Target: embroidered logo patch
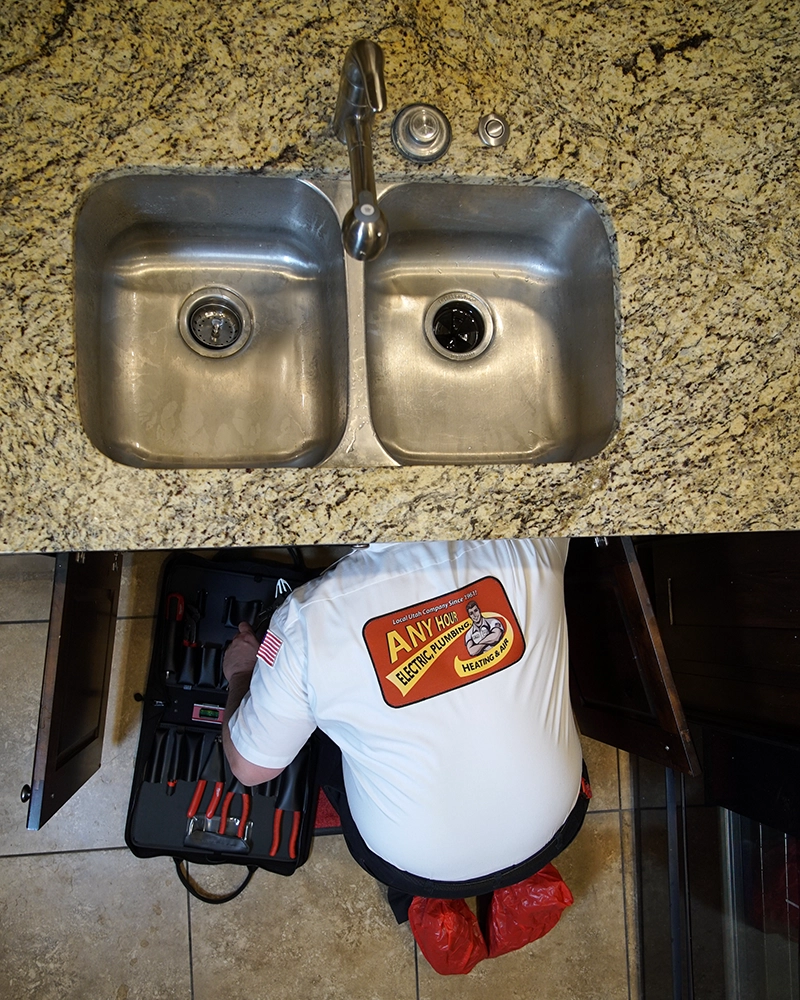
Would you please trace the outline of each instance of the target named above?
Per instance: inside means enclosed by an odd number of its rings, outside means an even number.
[[[257,657],[265,662],[269,667],[273,667],[277,656],[282,644],[282,640],[274,633],[268,630],[258,650]]]
[[[466,587],[372,619],[363,627],[363,635],[385,702],[392,707],[402,707],[455,689],[490,675],[519,661],[525,650],[525,640],[501,582],[493,577],[485,577]]]

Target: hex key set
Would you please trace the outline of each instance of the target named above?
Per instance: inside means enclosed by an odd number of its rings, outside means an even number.
[[[177,860],[204,864],[239,863],[289,875],[305,862],[310,848],[318,791],[316,737],[312,737],[294,760],[277,778],[253,788],[242,785],[231,772],[222,749],[221,734],[228,688],[222,668],[225,649],[246,620],[262,638],[273,612],[293,589],[318,574],[305,567],[297,549],[285,549],[286,560],[209,558],[181,553],[166,561],[159,584],[157,620],[125,834],[127,845],[137,857],[170,856]]]

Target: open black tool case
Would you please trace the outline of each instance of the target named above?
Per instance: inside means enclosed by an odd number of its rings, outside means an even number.
[[[143,717],[126,828],[126,844],[139,857],[171,856],[177,860],[204,864],[237,863],[290,876],[307,859],[313,830],[318,790],[316,778],[317,742],[313,736],[290,766],[276,779],[251,789],[237,783],[225,761],[221,743],[221,726],[227,694],[221,657],[243,619],[249,622],[261,640],[273,612],[292,589],[318,574],[305,568],[296,550],[290,549],[291,563],[251,560],[225,561],[180,553],[165,564],[159,589],[158,620],[144,703]]]

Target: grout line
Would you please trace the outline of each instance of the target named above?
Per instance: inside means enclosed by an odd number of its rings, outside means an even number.
[[[628,1000],[632,1000],[631,963],[628,908],[627,877],[625,851],[624,812],[622,808],[621,783],[621,773],[619,749],[617,749],[617,772],[618,786],[619,818],[620,865],[622,884],[622,897],[626,960],[626,972]]]
[[[0,621],[0,626],[5,625],[30,624],[48,624],[50,619],[48,618],[34,619],[25,619],[3,620]]]
[[[631,969],[631,959],[629,926],[628,901],[627,876],[625,854],[624,824],[623,819],[624,814],[621,809],[619,813],[620,859],[622,883],[622,895],[626,961],[627,992],[629,1000],[633,1000]]]
[[[128,845],[111,845],[113,846],[88,848],[80,849],[53,849],[18,853],[0,854],[0,860],[8,860],[18,858],[32,858],[59,855],[73,855],[103,852],[114,852],[129,851]]]
[[[189,972],[190,1000],[194,1000],[194,990],[193,961],[193,944],[191,914],[191,897],[188,889],[184,891],[186,892],[187,917],[188,951]],[[187,865],[187,874],[188,872],[188,863]]]
[[[0,620],[0,627],[4,625],[46,624],[50,623],[50,617],[34,619],[18,619]],[[154,620],[157,616],[151,613],[144,613],[143,614],[117,615],[116,622],[128,621],[147,620]]]
[[[664,812],[667,807],[664,804],[659,806],[632,806],[630,809],[622,811],[654,812]],[[684,807],[687,811],[696,810],[705,810],[719,808],[716,806],[712,806],[701,803],[691,803],[693,804],[688,804]]]

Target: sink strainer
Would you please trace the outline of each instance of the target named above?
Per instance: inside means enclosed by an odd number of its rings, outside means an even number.
[[[181,335],[188,346],[201,355],[209,357],[227,357],[241,350],[248,341],[252,327],[252,320],[249,308],[243,299],[230,289],[219,287],[207,287],[192,294],[184,301],[179,314],[179,326]]]
[[[491,312],[486,302],[472,293],[461,291],[454,291],[444,294],[433,301],[426,311],[424,321],[425,334],[432,347],[442,356],[455,361],[470,360],[480,355],[488,348],[494,333],[494,325]]]

